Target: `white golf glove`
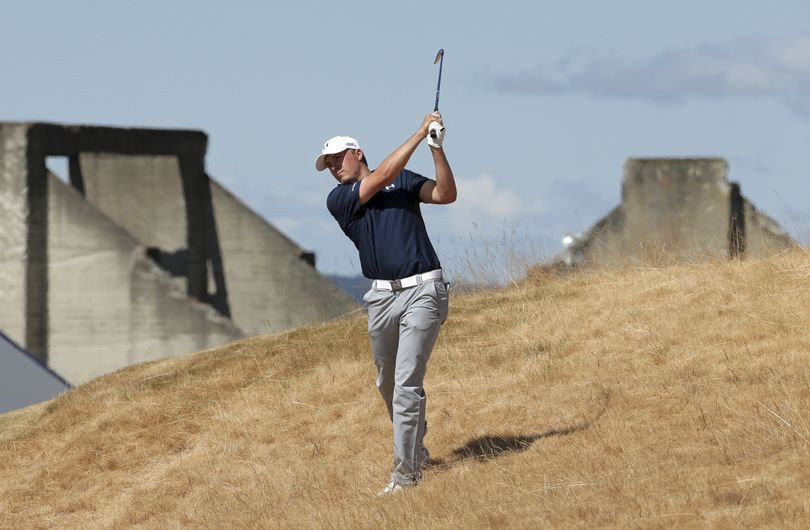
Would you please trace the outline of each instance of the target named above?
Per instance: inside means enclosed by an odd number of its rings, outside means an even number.
[[[429,129],[427,140],[429,146],[435,148],[441,148],[445,134],[445,127],[438,122],[430,122]]]

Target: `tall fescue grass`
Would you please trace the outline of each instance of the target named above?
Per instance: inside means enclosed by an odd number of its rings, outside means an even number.
[[[467,293],[485,289],[502,287],[525,278],[528,270],[535,264],[552,261],[554,253],[563,250],[559,243],[540,239],[532,228],[518,223],[509,223],[503,222],[498,230],[494,230],[490,227],[483,229],[474,223],[466,236],[455,236],[439,248],[443,269],[446,275],[452,282],[457,292]]]
[[[810,517],[810,254],[796,250],[767,259],[701,263],[666,267],[631,267],[557,275],[538,269],[500,289],[456,296],[432,357],[427,378],[429,429],[426,441],[435,460],[420,486],[395,497],[375,498],[390,472],[391,434],[384,407],[376,392],[363,315],[270,337],[259,337],[182,358],[133,367],[89,383],[45,404],[0,417],[0,528],[532,528],[807,527]]]

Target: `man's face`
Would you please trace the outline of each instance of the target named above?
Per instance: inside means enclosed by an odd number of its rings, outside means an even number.
[[[360,161],[362,155],[359,150],[348,149],[339,153],[327,155],[324,159],[326,166],[337,180],[342,183],[351,182],[359,177],[362,163]]]

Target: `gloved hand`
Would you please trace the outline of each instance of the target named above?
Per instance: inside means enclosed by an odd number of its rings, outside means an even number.
[[[427,138],[429,146],[435,148],[441,148],[445,134],[445,127],[440,123],[436,121],[430,123],[428,130],[428,134]]]

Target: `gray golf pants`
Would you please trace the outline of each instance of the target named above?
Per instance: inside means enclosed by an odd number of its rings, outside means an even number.
[[[448,289],[443,280],[429,280],[419,285],[394,292],[372,289],[366,293],[363,299],[368,307],[368,327],[374,361],[377,368],[377,386],[384,401],[393,424],[394,440],[394,469],[391,480],[405,485],[421,479],[421,469],[425,462],[427,453],[422,446],[426,428],[425,416],[426,398],[423,383],[428,361],[442,323],[446,320],[448,312]]]

